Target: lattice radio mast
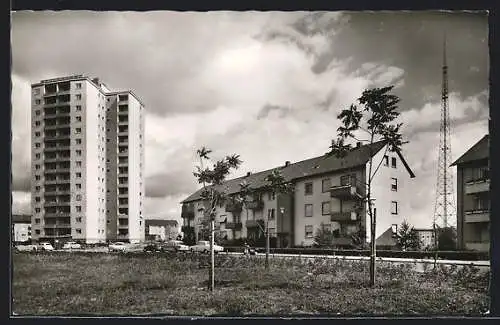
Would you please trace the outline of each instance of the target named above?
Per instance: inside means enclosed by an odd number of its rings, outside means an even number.
[[[433,224],[434,228],[439,227],[456,227],[456,214],[453,179],[450,166],[451,160],[450,124],[449,108],[448,103],[448,69],[446,57],[446,34],[443,43],[443,56],[442,79],[441,109],[440,138],[436,192],[434,213]]]

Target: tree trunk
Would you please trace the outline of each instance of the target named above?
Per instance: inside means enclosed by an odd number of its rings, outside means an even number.
[[[375,236],[376,222],[376,208],[374,208],[373,211],[371,219],[371,242],[370,269],[370,286],[373,287],[375,286],[375,272],[376,250]],[[370,209],[371,211],[371,207],[370,205]]]
[[[211,261],[209,277],[209,290],[213,292],[214,290],[214,269],[215,265],[214,260],[214,220],[211,220],[210,223],[210,253]]]

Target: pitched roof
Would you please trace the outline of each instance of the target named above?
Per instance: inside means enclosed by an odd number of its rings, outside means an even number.
[[[450,166],[452,166],[465,163],[489,158],[489,135],[487,134],[459,158]]]
[[[364,165],[370,160],[370,145],[363,145],[350,151],[347,156],[341,159],[331,156],[324,155],[294,163],[281,167],[281,172],[286,181],[290,181],[322,174],[335,171],[357,167]],[[268,183],[264,180],[274,168],[226,181],[223,185],[227,194],[235,194],[239,192],[240,188],[239,184],[245,179],[253,188],[260,188]],[[200,199],[202,188],[185,199],[180,203],[186,203],[196,201]],[[374,155],[386,145],[383,141],[379,141],[372,144],[372,155]],[[412,177],[415,176],[401,156],[400,156],[409,172]]]
[[[376,239],[375,244],[381,246],[396,246],[397,244],[397,242],[393,235],[392,227],[390,227],[385,231]]]

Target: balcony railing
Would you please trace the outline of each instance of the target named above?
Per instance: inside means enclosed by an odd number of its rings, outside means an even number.
[[[355,221],[359,220],[358,215],[355,211],[349,211],[345,212],[332,212],[331,215],[331,220],[332,222],[337,221]]]
[[[242,228],[242,223],[240,222],[227,222],[225,226],[226,229],[241,230]]]
[[[465,184],[465,193],[467,194],[471,194],[487,192],[490,190],[490,180],[486,178],[482,178],[484,179],[481,179],[470,181]]]
[[[66,206],[70,206],[71,202],[72,201],[47,201],[44,203],[44,207],[49,207]]]
[[[469,210],[465,212],[465,222],[468,223],[474,223],[489,222],[490,220],[490,211],[486,209],[482,210]]]
[[[225,207],[225,211],[228,212],[237,213],[242,211],[242,204],[237,202],[228,202]]]
[[[490,248],[490,242],[488,241],[482,241],[480,242],[466,242],[465,244],[465,248],[468,250],[472,250],[479,251],[488,252]]]
[[[361,193],[361,188],[357,183],[356,178],[352,178],[349,182],[343,185],[337,185],[330,187],[330,191],[331,197],[346,200],[356,199],[360,199],[364,196]]]
[[[264,205],[263,201],[261,200],[253,200],[255,201],[248,202],[247,205],[248,208],[254,210],[259,210],[263,209]]]
[[[69,223],[57,223],[55,224],[46,224],[45,223],[44,228],[54,229],[55,228],[71,228],[71,224]]]

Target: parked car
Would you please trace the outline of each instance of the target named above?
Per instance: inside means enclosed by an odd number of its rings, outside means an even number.
[[[108,249],[109,252],[122,252],[126,251],[127,247],[127,244],[123,242],[117,242],[109,244]]]
[[[150,243],[145,245],[143,249],[144,252],[160,252],[162,249],[162,247],[156,243]]]
[[[197,241],[199,242],[195,245],[190,247],[190,251],[193,252],[209,253],[210,251],[210,242],[208,241]],[[216,253],[225,251],[223,250],[225,249],[221,246],[214,244],[214,252]]]
[[[190,250],[190,247],[179,240],[171,240],[166,242],[161,246],[161,250],[164,252],[186,252]]]
[[[68,250],[75,249],[80,249],[82,248],[81,244],[78,243],[73,241],[69,241],[65,243],[62,248],[65,249],[70,249]]]
[[[37,245],[29,244],[27,245],[16,245],[15,248],[16,250],[21,252],[30,251],[36,252],[38,250],[38,246]]]
[[[53,251],[54,249],[54,248],[51,243],[47,242],[41,242],[38,247],[38,250],[45,251]]]

